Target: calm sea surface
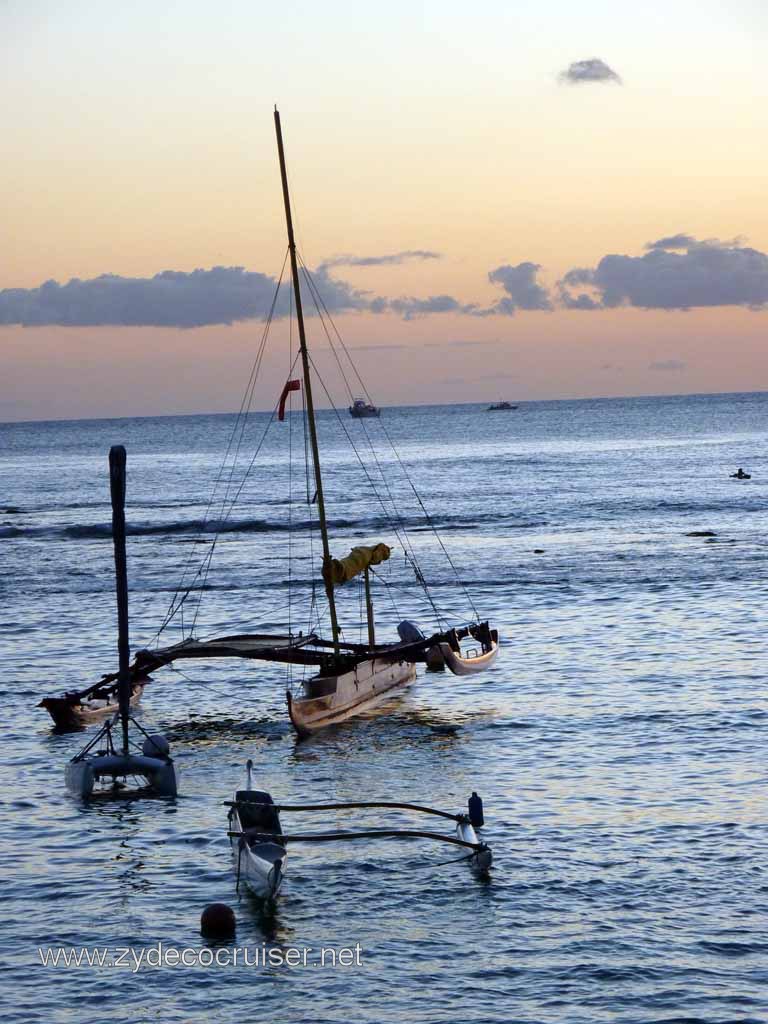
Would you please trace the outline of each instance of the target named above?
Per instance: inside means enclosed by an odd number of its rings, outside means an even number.
[[[377,584],[377,626],[383,640],[403,617],[431,629],[435,614],[403,556],[403,527],[444,619],[465,622],[472,603],[501,630],[504,647],[494,669],[474,678],[424,674],[386,709],[298,744],[286,717],[286,668],[240,662],[183,663],[159,673],[145,692],[139,720],[170,735],[180,777],[179,799],[84,806],[64,793],[63,766],[91,733],[55,735],[37,700],[93,681],[115,665],[115,621],[106,454],[111,443],[127,446],[131,637],[134,648],[151,644],[185,566],[196,566],[216,536],[209,524],[229,512],[207,576],[184,608],[197,634],[306,628],[319,544],[309,551],[302,526],[311,518],[303,473],[300,417],[273,424],[235,504],[210,500],[235,417],[209,416],[0,425],[0,624],[2,628],[2,853],[0,1021],[67,1024],[226,1022],[570,1022],[763,1022],[768,1020],[768,702],[765,651],[768,598],[768,394],[672,398],[528,403],[506,414],[471,406],[390,409],[379,422],[341,421],[359,450],[359,461],[332,413],[319,416],[329,514],[337,556],[355,543],[391,542],[395,549]],[[223,803],[241,785],[247,757],[255,761],[259,786],[285,802],[399,798],[461,811],[472,789],[482,794],[495,862],[491,882],[478,881],[450,847],[388,841],[292,848],[282,895],[271,913],[235,889]],[[360,967],[303,967],[42,967],[37,947],[205,947],[198,930],[201,908],[216,900],[236,908],[239,946],[363,948]],[[294,828],[381,827],[379,814],[336,814],[290,819]],[[270,419],[260,414],[249,419],[230,487],[232,497]],[[348,640],[361,630],[360,588],[351,583],[339,599]],[[406,466],[469,595],[461,588],[404,475]],[[749,482],[728,478],[739,465],[753,474]],[[175,621],[160,642],[181,639]],[[398,531],[386,523],[394,505]]]

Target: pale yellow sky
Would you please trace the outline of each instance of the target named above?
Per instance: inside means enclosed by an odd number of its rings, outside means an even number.
[[[125,10],[81,0],[67,6],[12,0],[0,9],[0,103],[5,128],[0,193],[6,197],[0,291],[110,273],[139,277],[224,264],[276,276],[286,247],[271,112],[274,100],[281,106],[300,248],[311,267],[340,252],[362,257],[420,249],[439,252],[442,259],[334,271],[345,281],[384,297],[450,295],[462,303],[493,304],[505,293],[487,277],[499,264],[540,263],[539,283],[551,289],[571,267],[594,267],[608,253],[641,256],[646,242],[681,231],[698,239],[740,237],[761,253],[768,251],[768,212],[765,205],[766,19],[759,4],[649,0],[641,15],[604,0],[486,3],[393,3],[384,14],[352,3],[294,4],[287,13],[235,0],[214,14],[203,0],[161,8],[142,0]],[[337,318],[349,346],[391,346],[387,360],[360,354],[382,402],[484,400],[503,391],[513,398],[766,388],[765,313],[725,304],[682,312],[623,310],[530,312],[480,318],[437,313],[408,323],[391,314],[345,313]],[[0,419],[237,408],[242,365],[262,327],[255,321],[230,328],[36,327],[0,326]],[[602,58],[624,81],[563,85],[557,77],[572,61]],[[475,341],[501,383],[486,382],[457,341]],[[113,386],[112,375],[130,378],[133,388]],[[419,390],[407,380],[414,366],[422,377]],[[653,362],[683,367],[651,370]]]

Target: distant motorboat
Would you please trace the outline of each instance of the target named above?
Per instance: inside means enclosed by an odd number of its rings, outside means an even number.
[[[349,407],[349,413],[354,418],[379,418],[381,410],[373,405],[366,402],[362,399],[356,399],[351,407]]]
[[[518,405],[513,405],[507,401],[500,401],[500,402],[492,404],[488,407],[487,411],[508,411],[513,410],[518,408]]]

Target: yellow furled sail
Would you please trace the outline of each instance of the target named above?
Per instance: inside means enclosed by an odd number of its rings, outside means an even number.
[[[341,559],[331,558],[324,568],[323,575],[325,580],[335,587],[351,580],[373,565],[377,565],[390,558],[391,548],[383,543],[379,543],[374,546],[357,546],[352,549],[349,555]]]

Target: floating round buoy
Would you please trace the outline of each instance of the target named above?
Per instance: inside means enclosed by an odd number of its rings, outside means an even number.
[[[229,939],[234,937],[236,929],[236,919],[233,910],[227,905],[220,903],[215,903],[206,906],[201,916],[201,924],[200,929],[203,936],[208,938]]]
[[[154,734],[146,737],[142,746],[142,752],[144,756],[160,758],[161,757],[167,757],[170,749],[168,740],[163,734]]]

